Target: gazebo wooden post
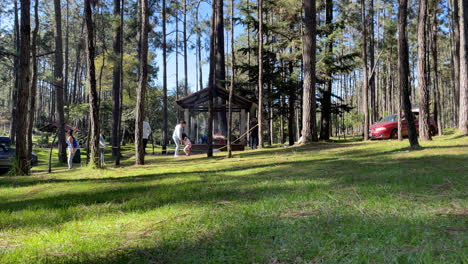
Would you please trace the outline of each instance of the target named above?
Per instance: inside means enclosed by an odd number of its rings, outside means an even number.
[[[244,136],[243,135],[246,131],[246,113],[245,109],[241,109],[240,114],[240,136],[242,136],[241,143],[243,145],[247,144],[246,143],[246,137]]]
[[[190,134],[190,138],[193,144],[196,140],[196,113],[194,112],[193,111],[190,117],[191,119],[190,123],[191,125]]]
[[[247,131],[249,131],[245,137],[246,137],[246,144],[249,145],[250,145],[250,136],[251,132],[250,131],[251,115],[250,111],[248,111],[247,114]]]
[[[188,136],[189,138],[190,136],[190,130],[191,126],[190,117],[190,110],[191,109],[188,108],[184,109],[184,120],[186,121],[186,125],[185,132]]]

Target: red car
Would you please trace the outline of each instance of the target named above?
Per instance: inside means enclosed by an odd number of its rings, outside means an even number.
[[[370,126],[369,134],[372,139],[394,139],[398,138],[398,125],[397,114],[393,114],[395,115],[388,116],[382,119],[378,122]],[[431,135],[435,135],[437,131],[436,124],[432,117],[430,120],[430,131]],[[407,127],[407,123],[404,117],[402,117],[402,134],[404,138],[408,134]],[[416,126],[417,133],[419,133],[419,118],[418,120],[419,112],[413,112],[415,118],[414,122]]]

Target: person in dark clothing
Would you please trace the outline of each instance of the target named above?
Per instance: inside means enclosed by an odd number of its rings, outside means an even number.
[[[256,149],[258,145],[258,131],[257,120],[253,119],[250,123],[250,126],[248,126],[252,129],[250,133],[251,136],[250,145],[252,149]]]

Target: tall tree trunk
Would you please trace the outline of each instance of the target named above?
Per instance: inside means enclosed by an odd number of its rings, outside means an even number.
[[[30,71],[30,34],[31,30],[30,21],[30,0],[21,0],[21,13],[20,36],[19,71],[18,94],[18,105],[16,137],[16,157],[18,164],[15,173],[17,175],[28,175],[30,171],[30,160],[28,160],[29,155],[28,153],[29,149],[27,145],[27,140],[21,140],[28,132],[28,114],[29,92],[31,80]]]
[[[187,47],[188,43],[187,32],[187,0],[183,0],[183,13],[184,11],[183,20],[183,33],[184,53],[184,78],[185,76],[184,85],[184,96],[188,96],[188,64]],[[189,122],[189,120],[186,121]]]
[[[162,154],[166,154],[167,147],[168,141],[168,105],[167,100],[168,102],[167,93],[167,43],[166,24],[167,20],[166,9],[166,0],[162,0],[162,38],[163,60],[163,133]]]
[[[92,0],[84,0],[84,11],[87,34],[86,44],[87,50],[87,84],[89,91],[90,119],[90,133],[88,134],[89,150],[90,155],[89,160],[92,167],[100,167],[99,156],[99,135],[100,137],[99,128],[100,126],[99,121],[99,117],[98,96],[96,84],[95,59],[94,32],[94,26],[92,16],[92,9],[91,4]]]
[[[327,80],[323,92],[321,121],[320,140],[329,140],[330,136],[331,126],[331,105],[332,83],[332,71],[329,67],[327,74]],[[326,14],[327,35],[328,41],[326,50],[327,56],[332,57],[333,55],[333,40],[328,37],[332,34],[333,10],[333,0],[326,0],[325,4]]]
[[[401,90],[402,100],[405,115],[407,126],[408,134],[408,138],[410,143],[410,147],[413,149],[419,148],[419,146],[413,114],[411,110],[410,90],[409,83],[409,55],[407,35],[406,30],[407,26],[408,8],[408,0],[399,0],[398,11],[398,38],[399,78],[399,86]]]
[[[315,0],[304,0],[304,9],[305,17],[304,22],[305,28],[303,38],[303,55],[304,72],[303,95],[303,106],[302,131],[303,143],[307,144],[313,141],[317,141],[316,126],[316,109],[315,86],[316,83],[315,74],[316,44],[316,4]]]
[[[67,158],[66,150],[65,133],[64,127],[65,123],[64,110],[64,92],[63,69],[63,50],[62,43],[61,2],[60,0],[54,0],[55,28],[55,50],[54,73],[54,84],[56,92],[56,118],[58,125],[58,150],[59,160],[62,162],[66,162]]]
[[[207,134],[208,138],[207,140],[208,146],[207,157],[213,157],[213,121],[215,113],[214,112],[214,91],[216,83],[215,79],[216,63],[216,54],[215,49],[216,35],[217,28],[215,24],[216,22],[216,13],[218,9],[217,6],[219,0],[213,0],[212,3],[211,29],[210,38],[210,66],[208,86],[209,90],[209,97],[207,129]]]
[[[14,0],[14,25],[15,45],[16,55],[14,59],[14,64],[15,78],[14,85],[12,89],[12,113],[11,111],[12,118],[10,128],[10,136],[12,143],[15,143],[17,129],[18,109],[18,100],[19,78],[19,74],[20,70],[19,67],[20,63],[19,59],[20,49],[20,31],[18,11],[19,11],[17,0]]]
[[[115,27],[113,42],[113,72],[112,95],[112,137],[111,136],[112,144],[112,155],[115,159],[115,164],[119,166],[120,160],[120,109],[120,101],[121,85],[120,81],[121,75],[122,70],[120,62],[120,56],[122,52],[122,40],[123,42],[122,33],[122,26],[120,20]],[[114,7],[113,12],[114,18],[120,17],[121,11],[121,0],[114,0]]]
[[[263,0],[258,0],[258,119],[258,141],[259,148],[264,148],[263,131]]]
[[[293,83],[292,79],[294,69],[293,68],[293,62],[289,60],[289,66],[288,64],[289,72],[289,78],[288,82],[289,82],[288,86],[289,90],[288,115],[288,138],[289,144],[290,146],[294,145],[295,139],[294,131],[295,121],[295,112],[296,96],[296,92],[297,92]],[[290,52],[292,53],[292,49]]]
[[[37,39],[39,28],[39,19],[38,12],[39,0],[35,0],[34,11],[34,16],[35,26],[32,35],[31,49],[32,77],[30,88],[29,109],[28,131],[27,135],[28,139],[27,141],[28,145],[28,160],[31,160],[31,155],[33,147],[32,137],[35,117],[36,100],[37,88],[37,56],[36,58],[37,52]]]
[[[433,116],[437,126],[438,134],[442,136],[442,121],[441,114],[442,110],[440,100],[439,74],[438,69],[438,53],[437,55],[438,49],[437,45],[438,35],[438,21],[437,17],[438,11],[438,0],[433,1],[432,27],[432,33],[431,50],[433,70],[434,71],[433,78],[434,78],[433,83],[433,88],[434,92],[433,94],[434,98],[433,103],[434,101],[434,112]]]
[[[459,0],[453,0],[452,25],[453,23],[453,42],[452,49],[454,70],[453,71],[454,84],[453,91],[454,91],[453,96],[455,98],[459,98],[460,92],[460,29],[459,6]],[[459,100],[454,99],[454,119],[457,120],[459,112]]]
[[[374,0],[369,0],[369,26],[370,30],[369,35],[369,61],[370,69],[374,69],[375,61],[375,47],[374,42],[375,44],[374,27]],[[377,99],[376,81],[375,74],[371,74],[369,81],[370,99],[370,109],[372,109],[371,123],[377,121],[378,115],[378,108],[376,102],[377,102],[376,97]]]
[[[140,0],[141,6],[141,24],[139,25],[140,35],[140,60],[139,64],[140,70],[137,92],[136,110],[135,121],[135,143],[136,165],[144,165],[145,150],[143,146],[143,123],[145,116],[145,99],[148,76],[148,43],[149,21],[149,17],[148,0]]]
[[[234,43],[235,45],[234,37],[235,39],[234,30],[235,25],[234,14],[234,10],[235,6],[234,4],[234,0],[231,0],[231,35],[231,78],[229,94],[229,99],[228,103],[229,107],[228,112],[228,134],[227,138],[228,152],[228,158],[232,158],[231,138],[232,136],[232,101],[234,85],[235,71],[235,50]]]
[[[362,100],[362,106],[364,114],[364,122],[363,127],[364,141],[369,139],[369,118],[368,95],[368,78],[367,55],[367,32],[366,21],[365,4],[365,0],[360,0],[361,2],[362,29],[362,50],[363,72],[363,77]]]
[[[69,106],[69,17],[70,19],[69,10],[69,0],[66,0],[66,12],[65,41],[65,54],[64,81],[64,103]],[[67,107],[67,115],[68,117],[69,107]]]
[[[418,67],[418,75],[419,97],[419,135],[421,140],[431,140],[429,120],[429,93],[427,80],[426,61],[427,40],[426,34],[427,12],[427,0],[420,0],[419,9],[418,34]]]
[[[175,18],[175,66],[176,92],[176,99],[177,101],[180,97],[179,76],[179,56],[178,58],[179,52],[179,19],[178,14],[179,16],[179,10],[178,1],[176,1]],[[179,108],[177,108],[177,114],[176,118],[177,122],[179,122],[180,114]]]
[[[224,44],[224,25],[223,6],[223,2],[224,1],[220,0],[216,7],[217,7],[216,18],[216,37],[215,46],[216,58],[215,77],[216,87],[224,90],[226,86],[225,82],[226,78],[226,74]],[[227,121],[226,108],[218,112],[218,118],[219,126],[222,135],[227,135]],[[220,99],[216,101],[220,104],[226,104],[225,100]],[[213,92],[216,100],[217,88]]]
[[[124,57],[123,50],[124,28],[124,18],[125,0],[121,0],[120,24],[121,30],[121,51],[119,60],[120,66],[120,107],[118,111],[119,113],[118,132],[119,130],[119,145],[118,149],[119,153],[116,160],[116,165],[119,165],[120,161],[121,153],[120,155],[121,150],[121,146],[123,139],[123,135],[120,134],[122,130],[122,118],[123,106],[122,108],[123,100],[124,80],[123,67]]]
[[[199,81],[199,88],[200,90],[204,88],[203,85],[203,72],[202,67],[202,50],[201,37],[202,33],[201,28],[199,25],[199,7],[202,1],[200,0],[198,4],[196,15],[196,24],[198,25],[197,34],[197,38],[198,60]]]
[[[77,96],[78,98],[79,79],[81,79],[81,50],[82,50],[84,41],[82,37],[84,28],[84,19],[83,22],[81,26],[81,33],[79,37],[78,38],[75,50],[76,56],[76,62],[74,73],[74,78],[72,92],[72,98],[71,98],[69,103],[72,103],[77,104],[78,102]]]
[[[458,126],[460,134],[464,135],[468,135],[468,0],[459,0],[460,20],[460,79],[459,114]]]

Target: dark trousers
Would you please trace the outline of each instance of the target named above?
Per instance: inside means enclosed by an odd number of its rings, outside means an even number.
[[[258,145],[258,136],[251,136],[251,143],[250,141],[251,147],[252,149],[256,149]]]
[[[146,154],[146,149],[148,141],[148,139],[143,138],[143,147]]]

